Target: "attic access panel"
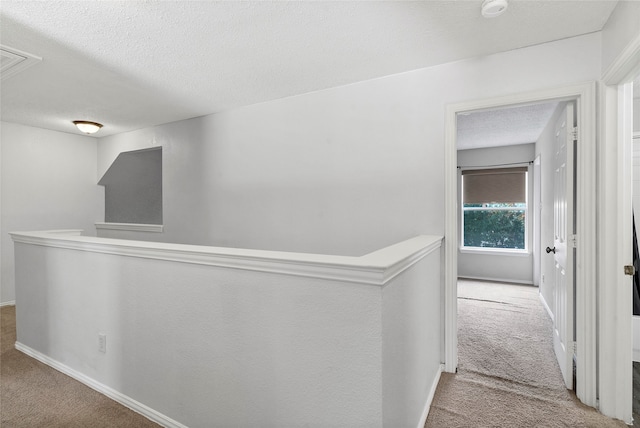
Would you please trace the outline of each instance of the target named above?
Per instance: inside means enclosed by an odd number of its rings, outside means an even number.
[[[40,62],[42,58],[36,56],[4,45],[0,45],[0,75],[3,80],[21,72],[35,64]]]

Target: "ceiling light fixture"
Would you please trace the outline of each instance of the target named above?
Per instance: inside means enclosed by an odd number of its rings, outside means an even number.
[[[85,121],[75,120],[77,121],[73,121],[73,122],[80,131],[87,134],[91,134],[95,133],[102,128],[103,125],[97,122]]]
[[[507,0],[485,0],[482,5],[481,11],[483,17],[487,18],[491,18],[496,17],[504,13],[508,6]]]

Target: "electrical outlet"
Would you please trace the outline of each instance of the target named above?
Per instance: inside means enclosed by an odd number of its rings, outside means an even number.
[[[106,334],[100,333],[98,335],[98,348],[99,352],[106,353]]]

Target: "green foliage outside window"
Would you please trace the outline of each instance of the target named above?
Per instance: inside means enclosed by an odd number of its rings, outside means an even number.
[[[525,209],[518,209],[522,204],[484,204],[485,209],[477,210],[464,210],[464,247],[471,247],[500,248],[509,249],[525,249]],[[492,210],[489,208],[505,207],[516,208],[507,210]],[[472,207],[482,207],[482,204],[465,204],[465,208]]]

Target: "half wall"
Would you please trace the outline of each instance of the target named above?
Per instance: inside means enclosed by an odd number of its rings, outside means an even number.
[[[130,241],[80,236],[80,231],[15,233],[18,349],[70,375],[167,427],[243,426],[318,426],[415,427],[424,421],[441,369],[441,314],[440,237],[420,236],[360,257],[305,254]],[[100,351],[98,336],[106,338],[106,347]]]

